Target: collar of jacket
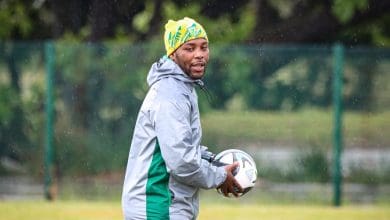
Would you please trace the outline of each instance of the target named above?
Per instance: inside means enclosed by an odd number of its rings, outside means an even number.
[[[204,82],[200,79],[192,79],[186,74],[183,71],[176,63],[166,56],[162,57],[158,61],[153,64],[148,74],[147,79],[148,85],[151,86],[158,81],[164,78],[166,78],[171,77],[187,83],[190,83],[199,85],[200,87],[204,87]]]

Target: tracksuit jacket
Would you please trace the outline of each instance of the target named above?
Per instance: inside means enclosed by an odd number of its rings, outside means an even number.
[[[209,189],[217,187],[226,180],[226,172],[223,167],[217,167],[200,157],[208,149],[200,144],[202,133],[196,92],[195,88],[196,84],[202,85],[202,81],[192,79],[185,74],[178,65],[166,56],[153,64],[149,72],[147,79],[150,88],[145,98],[138,115],[130,148],[123,189],[122,200],[123,213],[126,220],[134,219],[164,219],[179,220],[196,219],[199,208],[199,201],[198,194],[199,188]]]

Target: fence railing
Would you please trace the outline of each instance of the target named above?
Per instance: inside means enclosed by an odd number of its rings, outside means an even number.
[[[340,47],[313,45],[210,45],[210,60],[204,80],[211,95],[210,100],[199,90],[199,102],[203,118],[204,142],[213,150],[219,150],[221,145],[231,144],[261,148],[265,142],[269,146],[306,147],[320,148],[326,153],[334,146],[334,163],[335,198],[339,198],[342,173],[340,163],[342,144],[347,148],[386,149],[390,146],[390,138],[385,133],[389,129],[390,89],[390,48]],[[41,168],[44,164],[46,174],[45,181],[48,187],[52,181],[52,175],[80,175],[119,171],[125,168],[131,135],[138,109],[147,91],[146,77],[151,64],[164,54],[162,46],[155,43],[133,45],[117,43],[17,42],[1,42],[0,47],[0,134],[1,157],[12,158],[27,166],[36,176],[42,173]],[[238,121],[234,124],[224,124],[226,120]],[[222,112],[225,121],[217,121]],[[50,188],[46,187],[48,197]],[[0,172],[7,172],[3,167]],[[272,178],[266,175],[261,178]],[[335,204],[341,202],[336,199]],[[257,118],[244,118],[248,116]]]

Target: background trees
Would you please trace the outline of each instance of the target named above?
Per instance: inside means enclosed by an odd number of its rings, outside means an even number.
[[[4,0],[0,5],[0,16],[2,25],[0,27],[0,39],[56,39],[72,36],[85,41],[93,41],[115,39],[123,37],[130,42],[149,40],[160,36],[164,25],[169,18],[178,19],[185,15],[194,17],[206,25],[212,37],[221,41],[259,43],[270,42],[285,42],[316,43],[331,42],[338,40],[350,44],[388,45],[389,32],[384,28],[390,24],[388,12],[390,8],[389,0],[324,0],[320,1],[308,0],[246,0],[238,2],[231,0],[226,1],[220,0],[209,1],[205,0],[196,1],[162,0],[119,0],[115,1],[105,0],[85,0],[81,1],[73,0],[66,1],[56,0],[37,0],[33,1],[21,0]],[[225,33],[232,36],[218,36]],[[244,27],[246,34],[242,33]]]
[[[0,6],[0,156],[5,156],[21,161],[29,158],[29,154],[41,142],[42,132],[44,86],[34,87],[32,98],[26,101],[22,81],[24,75],[34,62],[42,66],[44,60],[42,40],[56,40],[57,60],[55,84],[58,90],[56,95],[62,108],[58,113],[66,112],[70,118],[61,116],[58,125],[62,129],[56,141],[73,148],[59,148],[57,160],[64,161],[76,155],[81,158],[88,152],[98,152],[84,159],[92,158],[97,164],[101,155],[109,154],[111,150],[103,147],[113,143],[102,144],[102,140],[108,139],[127,144],[126,134],[130,133],[129,125],[147,89],[143,78],[152,62],[163,53],[162,33],[167,19],[179,19],[185,16],[193,17],[206,27],[211,42],[213,58],[208,71],[213,73],[206,76],[207,85],[214,99],[208,104],[205,98],[201,99],[202,108],[226,109],[239,102],[249,109],[296,110],[308,103],[326,107],[330,105],[330,93],[324,92],[330,88],[331,78],[323,72],[331,69],[329,46],[322,51],[306,45],[297,51],[293,44],[328,45],[336,41],[342,42],[349,48],[359,45],[386,47],[390,45],[389,17],[390,0],[246,0],[240,1],[228,0],[198,1],[166,0],[67,0],[2,0]],[[347,72],[345,81],[349,89],[345,100],[351,109],[364,110],[372,96],[372,88],[380,81],[376,76],[381,73],[385,79],[386,62],[377,62],[384,57],[383,53],[376,53],[348,61],[352,71]],[[274,44],[283,44],[283,52],[275,50]],[[70,129],[66,123],[74,123],[75,127]],[[294,78],[288,77],[297,72],[301,73]],[[107,132],[113,136],[106,137]]]

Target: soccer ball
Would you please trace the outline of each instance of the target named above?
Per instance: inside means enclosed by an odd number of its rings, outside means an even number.
[[[256,165],[252,157],[244,151],[236,149],[231,149],[223,151],[215,156],[215,163],[221,165],[232,164],[237,161],[239,162],[239,165],[233,172],[234,177],[243,189],[243,192],[238,194],[241,196],[245,194],[251,190],[254,186],[257,179],[257,170]],[[218,191],[219,193],[223,193],[219,190]]]

